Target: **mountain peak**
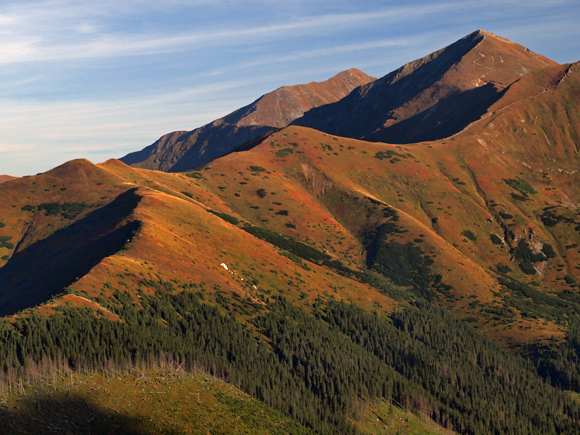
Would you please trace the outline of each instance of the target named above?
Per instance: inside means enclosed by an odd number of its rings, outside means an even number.
[[[373,77],[356,68],[350,68],[339,73],[322,83],[329,83],[339,81],[345,81],[353,78],[357,79],[362,83],[368,83],[377,79]]]
[[[355,68],[352,68],[341,72],[324,81],[280,87],[272,92],[264,95],[252,103],[222,118],[226,123],[250,126],[261,125],[276,128],[285,127],[294,120],[300,117],[307,111],[313,108],[338,101],[357,87],[377,79]]]
[[[408,63],[381,78],[362,87],[340,102],[312,110],[296,121],[295,124],[321,130],[327,133],[354,138],[395,143],[407,143],[444,138],[456,133],[478,118],[500,97],[503,90],[523,76],[533,71],[558,64],[518,44],[483,30],[476,30],[448,46]]]
[[[493,38],[500,41],[506,42],[511,44],[515,44],[514,42],[508,39],[491,32],[486,31],[481,29],[479,29],[467,36],[470,36],[488,38]]]
[[[475,36],[490,37],[498,37],[494,33],[488,32],[484,30],[480,29],[479,29],[466,36],[470,36],[477,37]]]

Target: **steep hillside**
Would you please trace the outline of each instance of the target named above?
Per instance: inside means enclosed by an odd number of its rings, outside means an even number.
[[[478,30],[445,48],[410,63],[369,84],[360,87],[339,102],[311,110],[295,121],[296,125],[311,127],[335,135],[399,144],[440,139],[456,133],[485,113],[488,107],[497,101],[506,87],[530,72],[558,64],[506,39]]]
[[[310,109],[337,101],[345,96],[356,87],[371,82],[374,78],[356,69],[349,69],[323,82],[316,82],[300,85],[282,87],[261,97],[252,103],[218,120],[189,132],[175,132],[165,135],[153,144],[141,151],[129,154],[120,160],[136,167],[174,172],[185,171],[209,162],[226,154],[241,145],[277,128],[284,127]]]
[[[333,137],[310,129],[290,127],[275,133],[250,151],[234,153],[194,172],[175,174],[132,168],[115,160],[99,165],[74,160],[48,173],[3,184],[0,190],[9,201],[0,204],[1,234],[8,236],[8,262],[0,269],[14,284],[1,287],[4,314],[12,314],[0,320],[0,355],[4,378],[19,386],[32,366],[42,371],[48,354],[65,361],[75,370],[94,370],[117,364],[135,366],[168,354],[189,369],[197,367],[228,381],[316,433],[355,433],[377,427],[369,424],[369,410],[386,425],[393,423],[383,406],[390,403],[428,416],[444,427],[460,433],[509,433],[524,426],[531,435],[554,427],[563,433],[578,433],[579,405],[539,376],[532,361],[501,348],[473,328],[437,307],[443,306],[502,340],[527,343],[560,334],[571,311],[554,304],[562,295],[526,296],[547,304],[538,312],[516,302],[510,287],[503,287],[471,244],[489,234],[477,212],[486,209],[468,178],[449,179],[445,170],[455,168],[460,154],[478,148],[440,143],[406,148]],[[99,242],[130,222],[138,223],[130,234],[111,243]],[[66,269],[80,274],[59,292],[51,278],[61,276]],[[420,214],[422,196],[434,195],[441,204],[429,204],[439,215]],[[510,194],[511,184],[501,181],[497,198]],[[31,261],[42,279],[36,279],[25,266]],[[570,292],[569,308],[576,309],[575,295]],[[131,425],[125,420],[112,419],[111,424]],[[507,279],[522,279],[516,269]],[[489,406],[502,412],[488,413]],[[94,263],[85,270],[87,258]],[[470,401],[456,400],[464,394]]]
[[[495,337],[510,344],[524,344],[563,335],[571,307],[579,303],[577,283],[580,279],[578,251],[580,236],[577,139],[580,128],[578,92],[579,74],[574,65],[544,70],[530,75],[510,88],[485,118],[451,139],[404,146],[365,142],[331,136],[312,130],[294,127],[281,130],[250,151],[235,153],[219,160],[197,173],[231,208],[254,224],[296,237],[359,267],[368,267],[381,272],[399,285],[410,285],[417,291],[430,294],[446,306],[477,323]],[[224,178],[218,174],[239,174]]]
[[[209,212],[231,212],[218,196],[197,183],[195,178],[149,171],[141,172],[113,160],[98,167],[87,161],[72,161],[48,173],[15,181],[6,187],[6,202],[0,206],[2,251],[2,264],[7,263],[0,270],[0,311],[5,315],[46,301],[69,285],[93,297],[101,295],[104,285],[115,286],[122,282],[129,289],[137,289],[150,278],[147,264],[154,264],[156,279],[189,283],[204,282],[216,299],[222,292],[247,300],[258,300],[272,288],[285,290],[287,297],[313,299],[322,292],[331,290],[345,298],[365,300],[364,304],[376,302],[388,310],[393,304],[378,292],[333,273],[321,275],[318,266],[309,267],[294,261],[245,231]],[[30,267],[40,273],[29,274]]]

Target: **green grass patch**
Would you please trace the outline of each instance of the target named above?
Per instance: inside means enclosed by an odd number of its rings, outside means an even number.
[[[191,172],[185,174],[185,175],[191,178],[198,179],[202,179],[203,177],[202,173],[198,171],[193,171]]]
[[[22,210],[31,211],[43,211],[46,216],[55,216],[60,214],[63,218],[68,219],[73,219],[86,209],[87,205],[83,202],[84,203],[76,202],[67,202],[63,203],[53,202],[51,203],[42,203],[36,207],[29,205],[22,207]]]
[[[514,251],[514,258],[523,262],[527,262],[532,263],[547,261],[547,257],[542,252],[538,253],[534,253],[531,249],[527,241],[523,240],[520,240],[517,246]]]
[[[258,166],[251,165],[249,169],[253,172],[266,172],[266,169],[262,167]]]
[[[507,304],[521,311],[523,317],[539,318],[543,318],[556,321],[560,323],[564,321],[571,316],[577,316],[580,312],[580,297],[562,292],[556,296],[536,289],[528,285],[507,276],[503,275],[498,277],[498,282],[507,289],[511,290],[511,294],[505,294],[504,299]]]
[[[376,153],[375,152],[374,158],[381,160],[391,160],[391,162],[391,163],[395,163],[392,160],[396,159],[397,162],[401,159],[399,158],[405,158],[406,160],[407,156],[406,155],[400,154],[392,150],[388,150],[386,151],[380,151]]]
[[[13,249],[14,249],[14,244],[10,242],[9,242],[12,238],[12,236],[0,236],[0,248]]]
[[[536,194],[537,192],[528,182],[518,177],[517,179],[502,179],[505,183],[514,189],[518,191],[523,195],[527,197],[528,194]]]
[[[472,241],[476,241],[477,239],[477,238],[474,233],[470,230],[465,230],[461,232],[461,235]]]
[[[287,156],[288,155],[293,153],[293,149],[289,148],[285,148],[275,152],[276,157],[283,158]]]
[[[512,198],[518,201],[527,201],[531,199],[529,197],[520,195],[512,192],[511,194]]]
[[[542,248],[541,250],[542,252],[548,259],[557,257],[557,254],[554,249],[550,244],[545,243]]]
[[[498,214],[502,219],[512,219],[513,217],[514,216],[508,213],[502,212],[504,211],[499,211]]]
[[[309,245],[301,242],[292,237],[285,235],[263,228],[249,225],[245,225],[243,229],[256,237],[293,254],[294,255],[306,260],[319,264],[326,260],[330,259],[330,256]]]
[[[225,213],[213,210],[207,210],[211,213],[219,217],[225,221],[230,223],[233,225],[237,225],[240,221],[239,219],[235,217]]]

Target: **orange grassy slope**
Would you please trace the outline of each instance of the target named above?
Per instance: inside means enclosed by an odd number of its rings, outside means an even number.
[[[578,104],[580,76],[573,65],[548,69],[528,76],[511,87],[497,109],[462,133],[446,140],[408,145],[371,143],[330,136],[314,130],[291,126],[274,134],[252,150],[233,154],[216,161],[197,173],[198,179],[219,195],[230,208],[254,224],[291,235],[328,252],[344,261],[363,268],[369,252],[365,247],[365,234],[385,222],[367,203],[370,198],[395,209],[399,217],[398,224],[405,232],[392,235],[391,241],[420,246],[435,262],[432,267],[452,289],[439,294],[441,302],[466,317],[471,318],[491,334],[509,343],[522,343],[562,335],[563,325],[557,326],[555,318],[532,315],[514,301],[522,295],[501,285],[507,279],[517,281],[542,294],[578,293],[580,228],[576,138],[580,127]],[[548,258],[528,263],[521,256],[549,252]],[[509,310],[499,314],[507,303]]]
[[[397,304],[376,289],[336,273],[342,266],[350,277],[376,266],[378,244],[421,254],[433,280],[430,290],[437,301],[506,343],[519,344],[562,335],[566,325],[547,308],[535,308],[538,296],[552,304],[556,296],[577,297],[579,276],[578,159],[575,147],[579,126],[578,101],[579,75],[572,64],[531,74],[507,89],[504,103],[493,107],[488,116],[447,140],[406,145],[392,145],[335,137],[308,128],[290,127],[272,134],[252,150],[230,154],[199,170],[180,175],[133,168],[114,160],[96,166],[85,160],[72,161],[44,174],[15,180],[0,186],[4,201],[0,206],[1,276],[0,305],[5,315],[56,298],[42,308],[49,314],[56,303],[87,305],[99,315],[109,315],[98,304],[99,298],[112,298],[119,289],[137,297],[139,290],[155,292],[155,283],[173,282],[197,288],[209,302],[236,313],[242,320],[273,294],[283,294],[295,303],[309,308],[318,297],[350,300],[368,309],[392,310]],[[327,267],[303,260],[242,230],[245,224],[293,237],[329,256]],[[416,286],[410,275],[391,277],[400,286]],[[548,251],[548,258],[525,259]],[[29,274],[31,266],[42,274]]]
[[[283,294],[297,303],[309,307],[318,296],[352,300],[369,309],[375,305],[389,311],[394,306],[391,300],[375,290],[316,265],[290,259],[284,252],[212,214],[208,210],[232,212],[221,198],[188,176],[133,169],[115,160],[98,166],[85,161],[74,161],[46,174],[22,179],[16,191],[12,185],[4,194],[12,200],[1,205],[0,214],[5,225],[0,231],[0,235],[11,234],[13,244],[7,264],[0,269],[0,306],[3,314],[11,314],[21,309],[39,304],[55,296],[67,304],[83,304],[82,297],[94,301],[101,297],[109,298],[118,288],[135,295],[139,289],[154,291],[156,287],[149,282],[175,282],[197,286],[209,302],[223,301],[224,308],[245,312],[274,294]],[[23,196],[35,188],[45,190],[45,186],[54,186],[54,195],[48,196],[53,203],[63,204],[67,201],[84,201],[87,209],[73,218],[64,217],[60,214],[49,215],[41,206],[48,197]],[[82,299],[60,296],[64,287]],[[43,273],[29,274],[30,267]]]
[[[1,183],[12,180],[13,179],[18,178],[8,175],[0,175],[0,183]]]

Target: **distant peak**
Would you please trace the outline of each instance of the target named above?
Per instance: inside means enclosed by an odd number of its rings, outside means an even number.
[[[96,166],[96,165],[92,163],[92,162],[85,158],[78,158],[66,162],[53,169],[56,169],[65,167],[80,166],[85,166],[92,167]]]
[[[97,166],[105,168],[110,167],[123,167],[130,168],[130,166],[123,162],[117,159],[111,158],[102,163],[98,164]]]
[[[368,82],[376,80],[376,78],[371,76],[360,70],[356,68],[351,68],[344,71],[340,72],[326,81],[330,81],[329,82],[343,79],[346,77],[354,77],[359,79],[365,82]]]
[[[362,71],[356,68],[351,68],[346,70],[345,70],[337,74],[336,76],[344,75],[349,74],[347,75],[352,75],[367,74]]]
[[[13,176],[7,175],[0,175],[0,183],[1,183],[12,180],[18,178]]]
[[[488,36],[497,36],[492,33],[481,29],[479,29],[475,31],[466,36],[468,37],[472,37],[483,36],[483,37]]]
[[[473,38],[477,37],[488,38],[493,38],[500,41],[511,43],[513,44],[513,42],[506,38],[500,36],[491,32],[486,31],[481,29],[479,29],[466,36],[468,37],[465,38]]]

